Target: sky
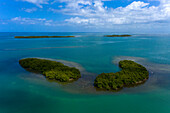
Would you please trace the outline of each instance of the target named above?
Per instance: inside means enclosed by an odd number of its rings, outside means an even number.
[[[111,32],[132,33],[170,33],[170,0],[0,0],[0,32]]]

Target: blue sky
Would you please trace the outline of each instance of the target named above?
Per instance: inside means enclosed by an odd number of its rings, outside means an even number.
[[[0,0],[0,32],[114,32],[137,33],[170,33],[170,0],[135,0],[137,1],[131,0]]]

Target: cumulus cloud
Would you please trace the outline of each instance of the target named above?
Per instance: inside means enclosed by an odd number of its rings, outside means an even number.
[[[151,6],[150,3],[146,3],[142,1],[135,1],[125,7],[121,7],[115,8],[115,9],[104,6],[104,1],[110,1],[108,0],[60,0],[60,2],[64,2],[66,5],[62,8],[64,9],[51,9],[53,8],[49,9],[54,12],[61,12],[65,14],[75,16],[65,20],[67,22],[76,24],[81,25],[107,25],[109,26],[117,24],[133,24],[161,22],[169,22],[170,20],[170,0],[159,0],[160,2],[159,6]]]
[[[72,24],[78,25],[93,26],[106,26],[111,27],[115,25],[126,25],[139,24],[160,23],[170,23],[170,0],[147,0],[149,1],[148,2],[139,1],[135,1],[131,0],[131,4],[128,5],[124,7],[118,7],[116,8],[108,7],[103,3],[110,1],[114,1],[112,0],[21,0],[19,1],[24,1],[35,4],[36,5],[41,8],[43,4],[53,4],[61,2],[60,3],[59,7],[57,4],[56,8],[57,7],[56,9],[51,7],[49,10],[50,11],[58,13],[62,13],[66,15],[69,15],[69,18],[65,19],[64,22],[69,25]],[[15,17],[21,22],[19,23],[31,23],[29,24],[40,23],[46,25],[52,25],[52,24],[51,20],[43,20],[39,21],[38,19],[32,18],[34,19],[28,18]],[[149,2],[150,1],[158,1],[161,3],[157,6],[151,5]],[[36,8],[31,8],[29,9],[25,9],[23,10],[30,13],[37,10]],[[15,18],[13,18],[15,21],[16,22]]]

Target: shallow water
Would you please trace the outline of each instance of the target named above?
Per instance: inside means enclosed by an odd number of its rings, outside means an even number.
[[[134,34],[133,37],[103,37],[101,36],[112,33],[0,33],[0,107],[0,113],[67,113],[96,113],[94,112],[103,113],[165,113],[169,113],[170,109],[170,42],[170,35],[144,35]],[[116,72],[120,70],[117,65],[118,61],[128,59],[133,60],[145,66],[150,71],[150,78],[145,83],[135,87],[125,88],[118,92],[102,91],[96,90],[93,86],[93,81],[97,75],[103,72]],[[27,57],[33,57],[48,58],[59,61],[71,66],[76,66],[81,69],[82,77],[77,81],[67,84],[60,84],[56,82],[47,81],[42,75],[28,72],[19,66],[18,60]],[[30,39],[14,39],[14,37],[19,35],[75,35],[77,38],[64,38]]]

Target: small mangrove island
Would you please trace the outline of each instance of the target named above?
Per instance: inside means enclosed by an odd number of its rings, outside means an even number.
[[[126,35],[105,35],[105,37],[129,37],[133,35],[124,34]]]
[[[94,86],[100,89],[113,90],[117,90],[126,86],[132,86],[145,82],[149,77],[149,73],[145,67],[133,61],[129,60],[124,60],[119,62],[119,66],[122,70],[118,72],[114,73],[103,73],[97,76],[94,82]]]
[[[29,71],[43,74],[46,78],[59,81],[62,82],[67,82],[71,81],[76,80],[81,77],[80,71],[74,67],[69,67],[59,62],[43,59],[33,58],[32,58],[27,58],[19,60],[19,64],[24,68]]]
[[[15,38],[69,38],[74,37],[76,36],[15,36]]]

